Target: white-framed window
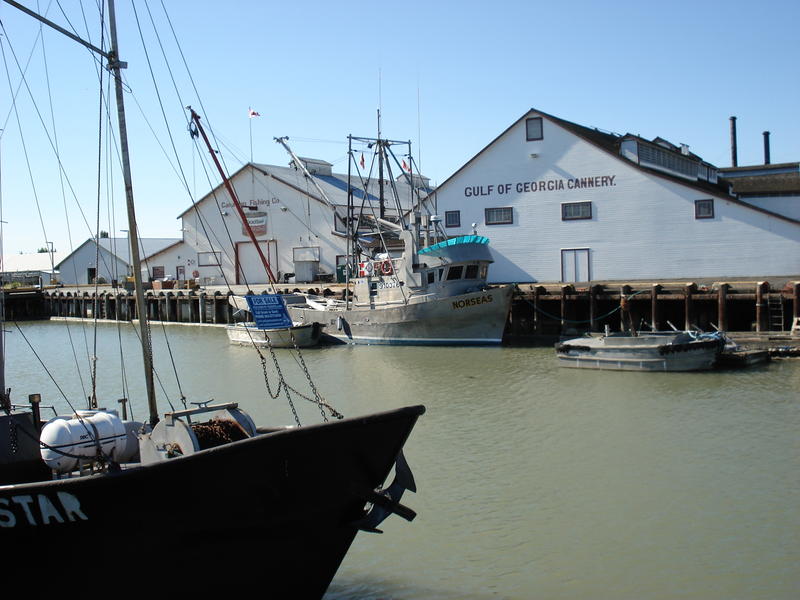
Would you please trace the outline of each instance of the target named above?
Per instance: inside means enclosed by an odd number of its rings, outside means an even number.
[[[534,141],[543,139],[543,132],[542,117],[535,117],[526,119],[526,141]]]
[[[453,211],[445,211],[445,227],[461,227],[460,216],[460,210],[455,210]]]
[[[695,201],[695,219],[714,219],[714,203],[713,199],[703,199]]]
[[[513,211],[512,207],[497,207],[495,208],[485,208],[485,219],[486,225],[513,224]]]
[[[589,200],[585,202],[578,202],[562,203],[561,207],[562,211],[562,221],[571,220],[592,219],[592,204]]]
[[[221,266],[221,252],[211,251],[213,252],[198,252],[198,266],[202,267],[213,266]]]

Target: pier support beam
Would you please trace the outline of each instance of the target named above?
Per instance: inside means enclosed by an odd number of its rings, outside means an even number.
[[[590,285],[588,290],[589,296],[589,328],[591,332],[597,332],[597,324],[596,320],[597,314],[597,290],[598,286]]]
[[[727,295],[729,284],[725,283],[720,283],[718,289],[718,323],[717,325],[720,331],[727,331],[727,326],[728,322],[727,315]]]
[[[765,310],[764,291],[769,291],[769,284],[766,282],[757,282],[755,293],[755,328],[756,332],[764,331],[765,317],[766,312]]]
[[[796,319],[800,319],[800,282],[796,281],[791,284],[793,292],[793,316],[792,323],[794,323]]]
[[[651,327],[653,331],[660,331],[658,305],[658,296],[661,289],[661,285],[657,284],[653,284],[651,290]]]

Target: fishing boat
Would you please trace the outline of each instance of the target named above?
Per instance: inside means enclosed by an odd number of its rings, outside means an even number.
[[[713,368],[725,344],[724,336],[717,332],[701,333],[690,331],[671,332],[618,332],[601,335],[588,335],[563,341],[555,346],[559,366],[579,368],[636,371],[690,371],[707,370]]]
[[[287,304],[289,312],[295,322],[304,323],[318,322],[325,325],[325,335],[346,343],[363,344],[453,345],[484,345],[501,343],[509,312],[513,285],[489,286],[487,280],[489,266],[493,261],[486,237],[475,234],[446,239],[437,216],[414,210],[404,212],[397,197],[394,220],[390,220],[384,210],[385,201],[381,184],[378,199],[380,214],[371,203],[371,196],[366,188],[358,194],[353,183],[361,178],[352,172],[354,140],[366,143],[376,151],[379,165],[400,164],[390,150],[392,145],[409,143],[375,138],[350,138],[347,229],[349,260],[346,271],[346,293],[343,298],[305,296],[304,301]],[[354,198],[361,198],[360,212],[356,210]],[[383,181],[383,165],[379,170],[379,182]],[[413,181],[413,175],[404,169],[404,175]],[[295,157],[295,164],[303,164]]]
[[[6,573],[30,595],[79,587],[83,593],[125,589],[151,595],[170,593],[194,594],[218,589],[239,592],[261,588],[278,598],[322,598],[358,531],[375,531],[386,516],[393,513],[411,521],[415,512],[399,503],[405,491],[417,488],[401,451],[424,407],[412,406],[345,419],[314,390],[312,400],[322,412],[323,423],[290,427],[259,427],[235,401],[199,404],[161,414],[155,398],[152,350],[146,310],[138,318],[149,420],[135,422],[104,406],[93,393],[88,407],[42,423],[35,394],[29,408],[14,403],[0,368],[0,542],[7,555]],[[107,61],[115,83],[122,164],[137,307],[145,306],[128,149],[113,0],[107,0],[111,50],[96,47],[11,0],[3,0],[81,43]],[[4,366],[4,345],[0,334],[0,366]],[[395,474],[391,485],[383,487],[393,468]]]

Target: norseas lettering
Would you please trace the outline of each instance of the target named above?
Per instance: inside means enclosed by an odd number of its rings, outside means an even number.
[[[54,523],[63,523],[67,521],[88,520],[81,508],[79,499],[68,492],[57,492],[55,501],[49,496],[44,494],[11,496],[10,498],[0,498],[0,528],[8,528],[27,523],[32,526],[47,525]],[[34,511],[34,506],[39,509]]]
[[[459,309],[480,304],[492,302],[493,300],[491,294],[483,296],[470,298],[470,299],[454,301],[452,303],[452,309]]]

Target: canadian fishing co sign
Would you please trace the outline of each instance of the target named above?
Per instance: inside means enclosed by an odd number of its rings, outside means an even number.
[[[590,177],[562,178],[554,178],[529,181],[467,186],[464,189],[464,197],[488,196],[494,194],[505,195],[513,193],[521,194],[565,190],[578,190],[596,188],[615,187],[616,175],[602,175]]]

